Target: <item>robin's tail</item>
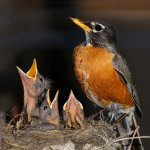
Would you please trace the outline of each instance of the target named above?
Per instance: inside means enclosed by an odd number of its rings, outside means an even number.
[[[138,126],[136,121],[135,116],[134,114],[127,116],[118,123],[117,124],[118,131],[121,137],[138,137],[140,136],[139,131],[139,126]],[[126,140],[122,141],[122,149],[125,150],[144,150],[141,139],[139,138],[140,139],[136,139]],[[128,133],[132,133],[130,134],[128,136]]]

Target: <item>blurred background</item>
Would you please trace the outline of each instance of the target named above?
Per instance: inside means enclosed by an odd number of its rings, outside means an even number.
[[[149,86],[150,82],[150,0],[145,1],[129,0],[124,1],[116,0],[108,1],[110,0],[32,0],[1,0],[0,3],[0,86],[0,103],[6,102],[6,104],[14,102],[22,104],[23,100],[23,91],[20,79],[16,69],[16,65],[20,67],[22,70],[27,71],[30,67],[34,58],[38,59],[37,60],[39,72],[46,77],[50,78],[52,81],[51,93],[52,98],[58,88],[60,91],[59,101],[60,111],[62,110],[62,106],[67,99],[71,88],[77,97],[84,105],[86,115],[90,115],[96,109],[84,96],[74,76],[72,58],[73,48],[78,44],[85,40],[84,32],[78,27],[70,21],[68,17],[77,17],[86,20],[98,19],[106,21],[113,25],[116,30],[119,51],[127,61],[136,83],[144,118],[139,120],[142,135],[150,135],[150,90]],[[150,144],[150,140],[143,140],[145,149],[149,149]],[[1,109],[5,108],[1,103]]]

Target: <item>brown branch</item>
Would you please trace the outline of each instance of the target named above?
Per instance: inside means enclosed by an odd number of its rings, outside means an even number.
[[[139,136],[135,137],[123,138],[115,140],[114,141],[114,142],[112,143],[121,141],[125,140],[136,139],[140,139],[138,138],[143,139],[150,139],[150,136]]]

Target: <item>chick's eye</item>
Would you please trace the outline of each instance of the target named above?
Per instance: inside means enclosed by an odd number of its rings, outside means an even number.
[[[102,26],[98,24],[95,26],[95,30],[97,31],[101,31],[102,30]]]
[[[38,79],[42,82],[43,82],[43,78],[41,77]]]
[[[47,108],[47,106],[44,106],[44,110],[48,109]]]

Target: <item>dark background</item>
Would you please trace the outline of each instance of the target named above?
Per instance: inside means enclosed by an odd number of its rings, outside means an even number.
[[[141,127],[141,135],[150,135],[150,92],[149,88],[150,80],[150,1],[125,0],[127,1],[114,0],[110,1],[106,0],[52,0],[1,0],[0,3],[0,86],[0,101],[4,101],[8,103],[15,100],[18,104],[23,102],[23,92],[21,82],[15,66],[18,66],[25,71],[29,69],[32,63],[34,56],[37,60],[39,71],[43,76],[50,78],[53,82],[51,89],[52,89],[51,96],[53,97],[58,88],[60,91],[59,102],[61,111],[63,103],[67,100],[70,90],[72,88],[76,96],[83,104],[87,115],[88,115],[95,109],[83,95],[74,77],[72,66],[72,58],[73,48],[78,44],[84,41],[85,37],[84,32],[70,21],[68,17],[77,17],[86,20],[98,19],[106,21],[113,25],[116,30],[117,34],[118,47],[119,51],[127,61],[132,72],[136,83],[144,118],[141,121],[139,118],[139,123]],[[150,143],[149,139],[144,140],[145,149],[149,149]]]

